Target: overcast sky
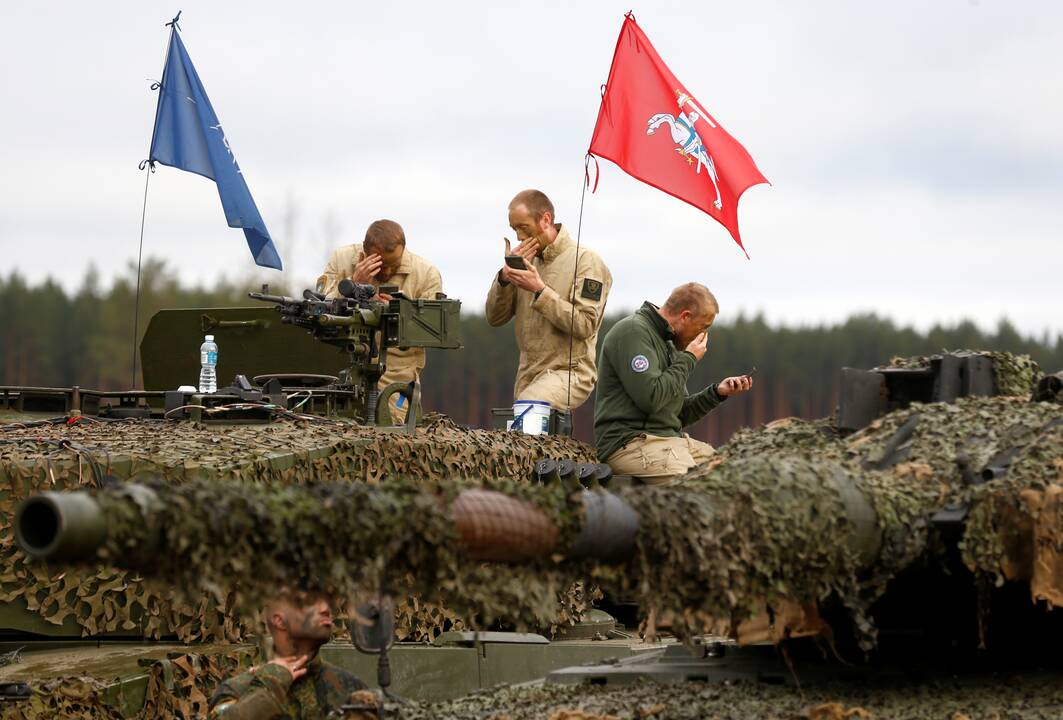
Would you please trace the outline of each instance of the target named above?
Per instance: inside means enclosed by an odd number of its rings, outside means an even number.
[[[553,198],[561,221],[576,229],[584,159],[623,14],[629,8],[671,69],[714,117],[747,148],[772,185],[755,186],[743,196],[738,216],[750,261],[709,216],[627,176],[604,160],[598,192],[586,198],[581,241],[601,254],[615,276],[610,309],[632,309],[644,299],[662,301],[672,286],[690,279],[705,282],[719,297],[723,317],[761,311],[772,321],[808,325],[870,310],[920,328],[968,317],[987,329],[1005,315],[1026,333],[1063,332],[1060,260],[1063,218],[1063,3],[984,0],[694,3],[688,2],[316,2],[136,2],[7,4],[0,30],[0,83],[5,95],[0,114],[0,273],[15,269],[34,282],[50,274],[73,289],[93,262],[107,279],[136,256],[144,178],[136,164],[147,155],[156,103],[149,79],[160,79],[170,17],[181,8],[183,38],[285,263],[284,280],[293,287],[311,286],[334,245],[360,240],[369,221],[386,216],[404,225],[410,248],[438,264],[447,293],[479,311],[507,235],[506,204],[516,190],[537,186]],[[165,258],[188,285],[253,271],[242,231],[227,228],[213,182],[162,166],[150,180],[144,254]]]

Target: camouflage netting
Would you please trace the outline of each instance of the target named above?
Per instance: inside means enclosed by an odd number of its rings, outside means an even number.
[[[1042,374],[1039,364],[1027,355],[1017,355],[1007,352],[990,352],[974,350],[944,351],[956,355],[982,355],[992,358],[994,366],[994,374],[997,391],[1000,395],[1011,396],[1029,396]],[[888,367],[903,368],[929,368],[931,356],[914,356],[912,357],[894,357],[889,360]]]
[[[1054,673],[1028,676],[991,676],[921,682],[885,682],[817,685],[800,692],[791,687],[745,681],[710,683],[659,684],[646,682],[608,687],[548,685],[500,689],[447,702],[387,706],[388,715],[396,720],[890,720],[1043,720],[1058,718],[1063,702],[1063,687]]]
[[[948,504],[970,504],[972,518],[963,541],[964,559],[981,577],[1030,579],[1034,597],[1063,600],[1063,562],[1050,552],[1032,553],[1031,546],[1063,545],[1058,465],[1063,462],[1060,434],[1047,426],[1063,417],[1060,404],[1028,401],[1029,389],[1010,397],[969,398],[948,404],[918,404],[889,414],[861,431],[843,438],[829,421],[779,421],[760,431],[742,431],[708,464],[691,472],[678,488],[637,488],[622,493],[643,518],[637,551],[619,568],[590,567],[551,560],[503,570],[466,561],[454,547],[454,532],[442,507],[459,486],[439,482],[432,460],[446,443],[472,445],[480,455],[455,457],[455,476],[467,467],[492,467],[497,487],[534,499],[570,538],[579,518],[558,488],[533,487],[523,481],[535,456],[581,456],[572,442],[460,430],[439,419],[416,440],[339,424],[268,428],[288,438],[324,433],[332,442],[322,454],[309,448],[302,463],[261,459],[263,429],[201,429],[183,425],[163,435],[168,439],[198,433],[200,457],[211,445],[224,444],[189,470],[183,463],[168,469],[173,501],[186,511],[175,513],[169,549],[151,571],[187,591],[184,601],[151,607],[147,622],[168,623],[173,608],[202,603],[180,619],[187,635],[240,633],[231,611],[298,568],[334,592],[379,583],[405,598],[412,589],[446,601],[445,607],[407,602],[405,632],[425,638],[453,620],[456,607],[467,620],[503,618],[528,625],[573,618],[589,600],[571,582],[588,576],[660,617],[669,614],[680,634],[714,630],[796,609],[773,640],[804,624],[803,633],[822,629],[815,608],[830,596],[841,600],[851,611],[866,647],[876,636],[868,610],[893,576],[934,545],[929,516]],[[8,477],[11,487],[43,487],[49,477],[46,450],[58,454],[70,472],[89,443],[81,436],[77,446],[48,446],[38,435],[90,434],[94,428],[9,430],[11,438],[35,450],[37,458],[17,465],[29,481]],[[317,483],[301,496],[285,489],[306,482],[337,458],[349,468],[323,477],[369,479],[366,468],[406,455],[400,466],[426,469],[412,484],[391,480],[373,494],[364,483]],[[133,586],[148,598],[164,597],[135,576],[121,575],[121,586],[97,590],[118,575],[102,576],[87,585],[93,602]],[[133,423],[102,428],[111,436],[130,430],[124,452],[145,451],[145,434],[158,426]],[[1012,359],[1015,368],[996,378],[1001,387],[1027,385],[1034,367]],[[45,574],[33,578],[35,589],[48,582],[68,593],[84,593],[80,583]],[[215,480],[245,480],[236,486],[193,482],[205,468],[222,468]],[[73,594],[47,604],[34,600],[42,615],[68,610]],[[490,448],[512,455],[524,445],[537,450],[507,465],[492,457]],[[24,575],[5,575],[3,587],[16,596],[17,581],[32,571],[18,564]],[[354,496],[360,504],[358,513],[333,512]],[[233,451],[242,440],[252,445],[243,464]],[[569,606],[558,610],[555,592],[566,586]],[[104,614],[110,623],[130,619],[120,608]],[[988,468],[997,468],[988,483],[972,484]],[[239,579],[242,596],[232,597],[224,589]],[[76,477],[91,486],[91,473],[85,468]],[[248,518],[281,519],[251,526]],[[345,538],[342,548],[327,539]],[[207,594],[186,595],[197,587]]]
[[[416,436],[384,433],[343,421],[283,422],[253,426],[201,426],[190,422],[130,421],[100,423],[85,419],[75,424],[3,425],[0,429],[0,523],[0,602],[25,601],[30,610],[56,626],[65,622],[85,634],[119,631],[154,638],[173,633],[183,641],[241,640],[246,630],[238,618],[204,597],[175,603],[169,592],[149,588],[138,575],[101,566],[92,571],[71,572],[26,562],[14,546],[10,522],[19,500],[40,490],[99,487],[106,473],[123,480],[160,477],[174,486],[196,479],[215,479],[276,488],[320,480],[375,483],[405,476],[416,481],[487,477],[520,481],[530,476],[535,460],[550,457],[594,461],[592,448],[565,438],[461,429],[444,417],[431,416]],[[398,602],[398,634],[403,639],[429,639],[445,629],[462,628],[467,620],[446,607],[409,598]],[[554,622],[569,622],[590,604],[581,588],[572,588],[563,599],[563,612]]]
[[[664,617],[678,634],[725,631],[750,641],[813,633],[823,629],[815,607],[830,596],[840,600],[849,608],[865,648],[876,638],[870,608],[892,577],[936,546],[929,516],[949,504],[967,504],[973,509],[963,542],[965,561],[981,577],[1031,580],[1032,597],[1063,605],[1063,550],[1063,499],[1063,411],[1058,404],[1017,397],[965,398],[954,403],[918,405],[888,414],[863,430],[843,438],[829,421],[782,420],[756,431],[742,430],[708,463],[686,474],[677,493],[644,488],[624,494],[644,518],[638,553],[624,568],[596,568],[592,576],[607,590],[635,599],[656,619]],[[863,557],[858,523],[867,513],[852,504],[852,491],[871,505],[880,546],[871,563]],[[986,467],[999,477],[978,485]],[[753,623],[760,632],[738,632],[741,623]]]
[[[34,684],[32,697],[26,700],[4,703],[0,708],[0,720],[40,720],[56,718],[75,720],[123,720],[123,715],[117,708],[107,702],[105,696],[107,684],[93,677],[62,677]]]
[[[985,500],[1000,496],[1016,501],[1030,484],[1027,458],[1035,460],[1039,479],[1063,461],[1061,433],[1046,426],[1063,421],[1063,407],[1016,397],[968,398],[951,404],[918,405],[892,413],[842,441],[822,423],[781,423],[758,435],[748,434],[720,452],[724,459],[690,472],[678,488],[636,487],[620,493],[641,516],[637,549],[623,565],[586,567],[550,559],[502,569],[468,561],[459,547],[447,507],[462,485],[393,482],[375,487],[360,483],[321,483],[302,488],[190,482],[157,488],[166,503],[161,554],[144,568],[173,586],[193,593],[204,590],[219,602],[249,607],[298,570],[306,574],[300,582],[345,596],[358,587],[382,586],[401,597],[409,590],[481,618],[501,618],[532,626],[557,616],[556,591],[585,575],[658,616],[671,614],[672,629],[683,635],[719,629],[720,620],[735,625],[756,617],[766,606],[776,609],[788,604],[810,609],[802,618],[805,633],[821,631],[814,608],[830,596],[849,607],[865,648],[874,644],[875,632],[868,610],[892,577],[925,551],[931,539],[930,514],[948,504],[970,502],[976,519],[964,540],[969,563],[981,573],[1001,573],[1000,530],[1014,527],[1009,518]],[[559,485],[543,487],[509,481],[488,484],[512,495],[533,500],[562,531],[561,551],[580,525],[578,507]],[[106,552],[112,557],[133,558],[146,541],[138,507],[129,500],[110,503],[113,532]],[[969,482],[1007,453],[1015,473],[977,486]],[[226,593],[235,579],[242,596]],[[777,447],[776,452],[755,451],[757,445]]]
[[[156,493],[159,502],[148,510],[120,487],[94,493],[106,520],[108,538],[95,559],[122,567],[138,567],[147,576],[146,587],[170,592],[178,602],[193,602],[204,597],[245,615],[256,612],[280,587],[288,586],[345,599],[370,588],[404,598],[411,593],[489,622],[498,619],[533,627],[546,627],[558,617],[557,594],[571,584],[553,556],[508,567],[504,570],[470,559],[461,547],[449,507],[464,484],[397,481],[373,486],[363,483],[320,483],[301,486],[271,487],[214,481],[189,481],[176,486],[155,481],[144,484]],[[530,496],[563,533],[574,529],[573,507],[560,483],[548,489],[511,481],[488,484],[514,497]]]
[[[403,598],[411,591],[482,620],[501,618],[523,625],[539,625],[560,615],[555,592],[586,576],[659,616],[672,615],[672,628],[684,636],[756,619],[766,605],[777,612],[786,606],[802,608],[794,621],[804,635],[822,630],[815,608],[830,596],[841,600],[851,611],[865,648],[874,644],[875,631],[867,611],[892,577],[924,552],[932,539],[929,515],[948,504],[971,502],[973,521],[964,540],[967,560],[981,575],[1002,573],[1001,532],[1014,530],[1013,513],[1030,484],[1027,457],[1042,480],[1063,458],[1059,434],[1045,427],[1063,417],[1060,405],[1011,397],[963,399],[955,403],[919,405],[890,414],[843,440],[826,423],[779,423],[761,433],[745,433],[720,451],[721,459],[690,472],[678,488],[632,488],[621,493],[642,518],[637,550],[622,566],[593,568],[547,560],[502,569],[468,561],[458,547],[446,505],[462,486],[448,483],[317,483],[304,488],[191,481],[158,487],[167,503],[163,553],[144,568],[202,603],[205,594],[226,607],[248,607],[297,571],[305,573],[302,583],[317,584],[343,597],[355,588],[381,585]],[[563,532],[561,550],[580,524],[576,507],[560,488],[501,481],[487,484],[535,501]],[[115,503],[111,556],[129,558],[144,544],[135,504]],[[1007,454],[1015,472],[976,486],[969,482]],[[226,593],[235,579],[241,595]]]
[[[220,682],[248,669],[259,659],[259,651],[253,647],[242,647],[218,653],[196,653],[174,654],[149,666],[148,685],[143,708],[136,720],[199,720],[206,717],[209,707],[209,699]]]
[[[210,653],[172,653],[163,659],[146,663],[147,683],[143,706],[133,715],[123,715],[120,709],[122,702],[119,686],[92,677],[62,677],[33,683],[33,695],[29,700],[5,703],[0,709],[0,720],[52,720],[58,718],[77,720],[201,720],[206,717],[210,697],[220,682],[249,668],[260,657],[257,648],[248,646]]]

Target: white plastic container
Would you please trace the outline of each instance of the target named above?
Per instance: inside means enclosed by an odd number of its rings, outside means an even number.
[[[535,400],[522,400],[514,402],[513,409],[514,419],[510,429],[520,431],[530,435],[549,434],[549,423],[551,407],[548,402]]]

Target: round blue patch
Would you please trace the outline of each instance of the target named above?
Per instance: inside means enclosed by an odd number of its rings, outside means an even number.
[[[631,362],[631,367],[634,372],[639,373],[645,372],[649,367],[650,364],[648,358],[644,355],[639,354],[634,357]]]

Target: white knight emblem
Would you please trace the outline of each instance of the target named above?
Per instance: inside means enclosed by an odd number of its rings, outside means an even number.
[[[673,142],[678,146],[674,149],[691,165],[696,164],[696,171],[699,175],[703,166],[706,170],[708,176],[714,187],[716,198],[713,204],[718,209],[723,208],[718,183],[718,175],[713,161],[695,128],[695,122],[699,119],[703,119],[713,128],[717,127],[704,111],[687,95],[681,91],[677,91],[679,111],[677,115],[666,113],[655,114],[647,122],[647,135],[652,135],[663,125],[668,125]],[[683,111],[686,105],[690,106],[690,111]]]

